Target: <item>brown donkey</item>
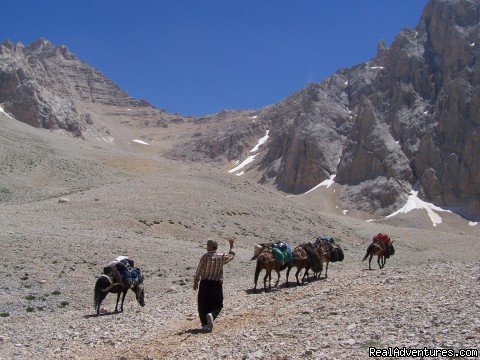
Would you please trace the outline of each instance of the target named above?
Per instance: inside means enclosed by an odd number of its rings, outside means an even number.
[[[295,274],[296,280],[298,285],[303,285],[306,277],[308,282],[308,272],[311,266],[309,259],[306,252],[301,245],[295,248],[292,252],[293,258],[293,263],[288,264],[286,276],[286,285],[289,286],[288,277],[289,279],[289,274],[292,268],[296,266],[297,270]],[[299,274],[302,269],[306,269],[302,278],[302,282],[300,284],[299,278]]]
[[[328,243],[324,241],[321,241],[314,244],[317,253],[321,260],[322,264],[326,265],[325,266],[325,278],[329,277],[328,276],[328,267],[330,260],[330,256],[331,244]],[[314,274],[316,278],[320,278],[322,270],[321,268],[320,272]]]
[[[328,276],[328,267],[330,262],[340,262],[344,260],[344,254],[342,248],[336,244],[326,241],[317,241],[314,245],[317,253],[321,260],[322,264],[326,264],[325,267],[325,278],[329,277]],[[322,268],[320,268],[320,271],[315,273],[314,276],[319,278],[321,276]]]
[[[288,265],[288,263],[282,264],[276,261],[269,244],[260,244],[264,248],[258,255],[254,255],[251,260],[256,258],[257,262],[256,266],[254,282],[254,291],[258,290],[257,289],[257,284],[259,275],[262,270],[265,270],[264,283],[264,291],[267,292],[266,282],[268,277],[269,283],[269,290],[271,290],[271,273],[273,269],[277,274],[277,280],[274,287],[277,287],[280,279],[280,271],[284,270]]]
[[[369,262],[369,270],[372,270],[371,265],[372,256],[377,255],[377,262],[381,270],[385,265],[386,259],[395,254],[395,250],[393,244],[393,242],[385,243],[376,242],[372,242],[367,248],[367,252],[362,261],[365,261],[370,255]]]

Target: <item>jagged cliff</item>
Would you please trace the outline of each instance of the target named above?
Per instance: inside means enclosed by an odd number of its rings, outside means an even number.
[[[341,199],[346,207],[385,215],[403,204],[412,186],[417,185],[422,197],[440,206],[451,207],[468,217],[480,217],[480,74],[480,2],[476,0],[431,0],[426,7],[416,29],[406,29],[400,32],[389,49],[380,41],[375,59],[349,69],[342,69],[321,83],[312,84],[275,106],[262,109],[260,118],[272,130],[267,152],[262,159],[260,167],[264,174],[262,181],[272,181],[282,190],[294,193],[302,193],[334,174],[336,183],[344,185]],[[289,109],[281,114],[276,110],[280,107]]]

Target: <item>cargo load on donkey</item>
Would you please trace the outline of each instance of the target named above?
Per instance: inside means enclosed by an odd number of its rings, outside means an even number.
[[[330,236],[318,236],[315,241],[314,245],[319,246],[323,243],[323,244],[327,244],[329,256],[329,261],[332,262],[340,262],[344,260],[344,254],[342,249],[335,242],[334,238]]]
[[[134,261],[125,256],[118,256],[113,260],[104,268],[103,273],[108,276],[111,276],[112,278],[123,286],[124,285],[127,287],[132,287],[140,282],[141,282],[141,276],[140,269],[134,267]]]
[[[293,261],[293,257],[291,247],[287,243],[280,241],[277,242],[272,244],[272,252],[274,256],[276,261],[282,264],[290,263]]]
[[[378,243],[385,246],[390,243],[391,243],[391,239],[390,238],[387,234],[383,233],[378,233],[373,237],[373,241],[374,243]]]

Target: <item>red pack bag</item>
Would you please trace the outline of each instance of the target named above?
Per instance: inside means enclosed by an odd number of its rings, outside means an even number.
[[[379,233],[373,237],[373,242],[381,243],[386,245],[387,244],[391,242],[391,240],[389,236],[387,234],[383,233]]]

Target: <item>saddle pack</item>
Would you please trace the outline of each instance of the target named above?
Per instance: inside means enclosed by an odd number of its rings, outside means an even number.
[[[133,287],[134,285],[139,284],[143,281],[143,276],[141,273],[139,268],[134,267],[134,263],[132,259],[122,256],[116,258],[107,265],[103,270],[104,274],[111,277],[114,281],[119,283],[123,286]]]
[[[322,271],[323,265],[319,256],[312,243],[305,243],[307,244],[302,244],[302,247],[307,255],[311,268],[315,273],[319,273]]]
[[[276,261],[282,264],[289,263],[293,262],[293,258],[292,251],[290,247],[287,243],[281,242],[276,242],[271,245],[272,247],[272,253],[274,256]]]
[[[315,244],[317,244],[321,242],[322,241],[332,244],[335,244],[335,242],[333,238],[328,236],[320,236],[316,238]]]
[[[386,245],[390,243],[391,241],[390,237],[387,234],[383,233],[377,233],[373,238],[373,242],[375,243],[379,243],[386,246]]]
[[[330,257],[329,261],[332,262],[340,262],[344,260],[344,254],[342,249],[337,245],[334,246],[333,245],[330,251]]]

